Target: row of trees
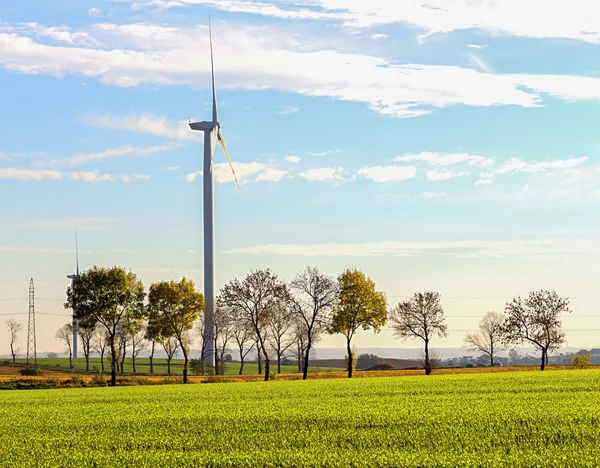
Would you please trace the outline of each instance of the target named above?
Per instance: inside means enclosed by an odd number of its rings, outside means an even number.
[[[286,352],[295,349],[302,373],[306,379],[313,346],[323,334],[342,334],[346,340],[348,378],[355,366],[351,343],[358,330],[372,330],[377,334],[387,323],[397,337],[403,340],[415,338],[422,340],[424,347],[423,365],[427,374],[432,372],[431,339],[448,336],[440,295],[434,291],[416,293],[409,299],[389,309],[385,294],[377,288],[373,280],[357,269],[346,269],[336,279],[324,274],[314,267],[307,267],[288,284],[268,269],[252,271],[242,280],[234,279],[222,288],[217,298],[213,332],[218,372],[222,370],[227,350],[234,345],[239,354],[241,374],[247,355],[256,349],[260,373],[263,363],[265,380],[269,379],[272,361],[276,359],[278,373]],[[183,381],[187,382],[192,331],[196,323],[200,343],[201,359],[206,358],[202,315],[205,304],[204,299],[191,280],[163,281],[151,284],[147,293],[142,282],[135,274],[120,267],[104,268],[96,266],[82,273],[68,288],[65,307],[76,309],[80,339],[89,370],[89,353],[95,349],[102,357],[108,352],[111,369],[111,383],[115,385],[117,370],[123,372],[126,350],[130,347],[135,371],[135,359],[147,342],[150,347],[150,365],[152,369],[155,346],[160,344],[166,352],[168,363],[178,349],[184,356]],[[568,311],[568,299],[560,298],[555,291],[534,291],[525,298],[518,297],[506,305],[504,313],[490,312],[480,322],[479,331],[467,334],[464,339],[468,346],[489,356],[491,366],[497,351],[503,346],[529,343],[541,351],[541,370],[547,365],[548,353],[558,348],[565,340],[559,316]],[[56,337],[70,347],[71,325],[67,324],[58,331]],[[6,322],[12,334],[11,351],[16,356],[13,344],[20,329],[19,324]]]

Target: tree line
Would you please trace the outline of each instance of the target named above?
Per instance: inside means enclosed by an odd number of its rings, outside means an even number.
[[[431,350],[431,340],[448,336],[440,294],[432,291],[420,292],[390,308],[384,293],[377,288],[375,282],[361,270],[347,268],[337,278],[321,273],[317,267],[306,267],[287,284],[269,269],[252,271],[241,280],[233,279],[220,290],[215,307],[213,332],[215,373],[223,373],[227,350],[234,346],[239,356],[241,375],[247,355],[255,349],[260,372],[268,381],[275,362],[279,374],[285,353],[294,348],[303,376],[306,380],[313,346],[325,334],[342,334],[346,341],[346,363],[348,378],[352,377],[355,361],[352,342],[357,330],[372,330],[377,333],[388,324],[398,339],[420,339],[423,343],[423,367],[427,375],[431,373],[436,359]],[[79,335],[88,371],[90,351],[100,354],[103,370],[105,353],[109,357],[112,385],[116,385],[116,373],[124,370],[125,356],[129,348],[135,373],[135,358],[144,348],[150,347],[150,369],[152,373],[155,347],[161,346],[166,353],[169,372],[171,359],[179,349],[184,354],[183,382],[188,380],[190,346],[193,340],[193,328],[200,341],[201,362],[207,358],[203,326],[204,298],[192,281],[184,277],[179,281],[161,281],[151,284],[147,292],[136,274],[117,266],[109,268],[95,266],[83,272],[68,288],[65,307],[76,311]],[[554,291],[532,291],[526,298],[516,297],[505,306],[504,313],[490,312],[481,320],[478,331],[465,334],[465,343],[469,348],[487,354],[493,367],[495,354],[503,347],[528,343],[541,352],[541,371],[547,366],[549,352],[560,348],[565,336],[560,319],[561,314],[570,312],[568,299],[562,298]],[[56,338],[64,342],[71,356],[72,324],[66,324],[56,333]],[[15,359],[14,342],[21,327],[13,321],[6,322],[11,334],[11,351]]]

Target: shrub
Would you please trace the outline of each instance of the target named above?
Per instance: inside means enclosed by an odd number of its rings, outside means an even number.
[[[107,386],[107,383],[105,378],[102,372],[96,372],[98,373],[94,374],[90,381],[90,385],[95,386]]]
[[[20,370],[21,375],[26,376],[40,376],[43,374],[42,370],[36,367],[25,367]]]
[[[392,370],[397,368],[392,364],[385,362],[382,363],[378,364],[366,369],[368,371],[389,370]]]
[[[579,354],[577,355],[576,355],[571,358],[572,366],[573,368],[578,369],[587,369],[591,367],[592,367],[592,356],[589,354]]]

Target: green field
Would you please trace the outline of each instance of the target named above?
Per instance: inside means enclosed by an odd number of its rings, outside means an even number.
[[[290,466],[597,466],[600,456],[600,370],[589,370],[353,379],[207,384],[136,387],[11,391],[0,392],[0,467],[30,466]]]
[[[59,367],[69,369],[69,358],[37,358],[38,365],[44,366]],[[167,363],[165,358],[154,358],[154,373],[158,375],[167,375]],[[136,373],[141,374],[150,374],[149,358],[138,358],[136,361]],[[171,371],[172,375],[182,375],[183,359],[173,359],[171,362]],[[240,363],[226,363],[225,375],[237,375],[239,372]],[[258,374],[258,365],[245,363],[243,373],[245,375]],[[101,362],[99,357],[90,357],[90,370],[101,369]],[[75,369],[85,370],[85,358],[73,359],[73,364]],[[344,369],[336,368],[329,368],[311,367],[310,372],[333,371],[341,371]],[[133,368],[131,358],[126,358],[125,363],[125,373],[133,373]],[[297,366],[282,366],[282,373],[293,373],[298,372]],[[105,358],[105,373],[110,373],[110,362]],[[271,368],[271,372],[277,372],[277,365],[272,363]],[[25,363],[26,359],[16,359],[17,363]],[[189,375],[194,375],[191,371]]]

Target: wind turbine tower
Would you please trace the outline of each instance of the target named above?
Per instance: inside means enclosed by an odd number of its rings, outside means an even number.
[[[77,324],[76,309],[73,309],[72,314],[72,321],[73,335],[72,339],[73,353],[73,357],[77,359],[78,339],[78,329]],[[78,249],[78,244],[77,231],[76,234],[76,274],[68,275],[67,278],[73,280],[71,281],[78,279],[79,275]]]
[[[203,188],[204,276],[204,293],[206,305],[204,316],[205,324],[204,332],[205,354],[204,360],[207,365],[215,366],[214,340],[214,312],[215,304],[214,281],[214,201],[213,178],[213,161],[217,140],[220,144],[231,168],[238,189],[239,185],[223,136],[218,119],[218,113],[215,82],[213,48],[212,39],[212,30],[209,18],[210,51],[211,56],[212,96],[212,121],[205,121],[188,124],[192,130],[204,132]]]

